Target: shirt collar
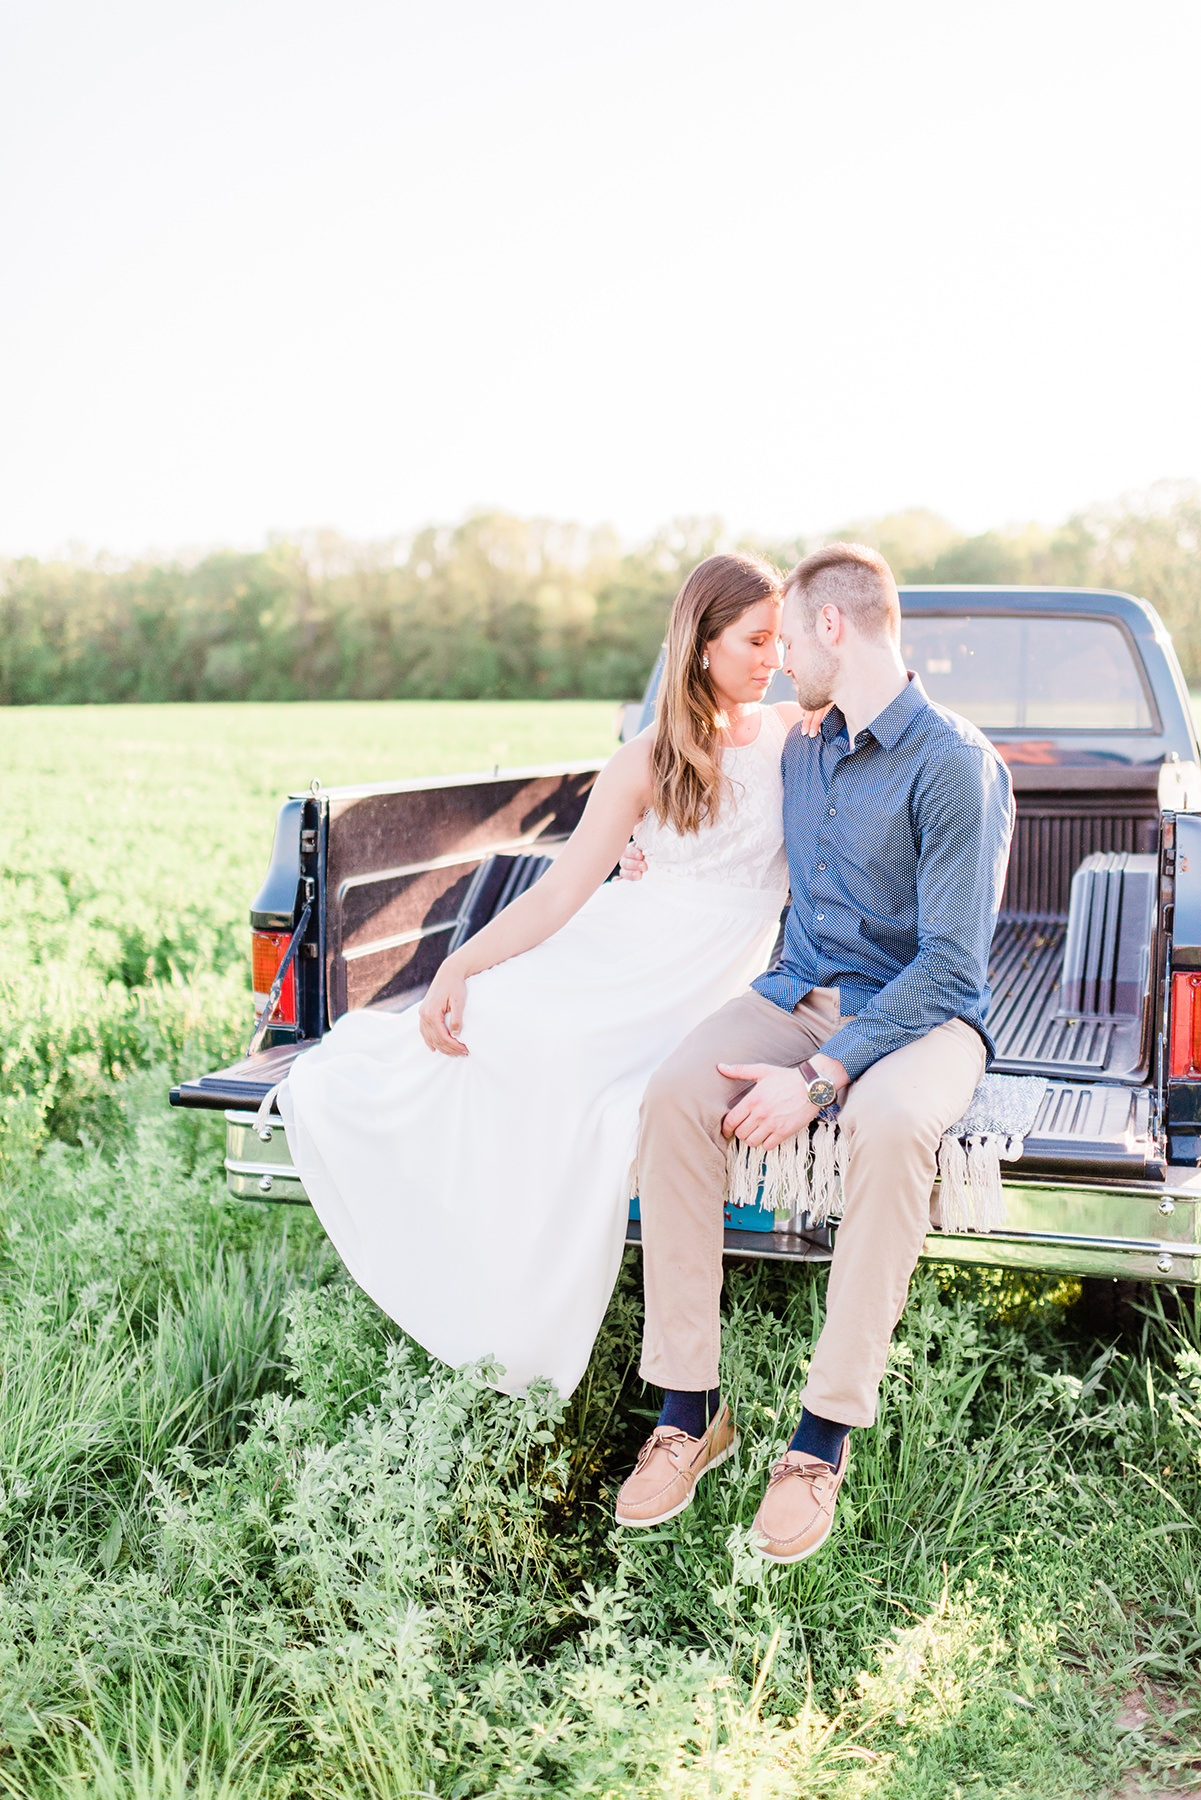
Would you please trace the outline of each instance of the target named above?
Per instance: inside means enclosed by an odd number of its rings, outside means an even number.
[[[882,748],[891,749],[915,717],[931,703],[916,672],[907,671],[908,679],[905,688],[865,728]],[[832,742],[846,727],[844,716],[838,706],[833,706],[822,723],[821,729],[825,742]]]

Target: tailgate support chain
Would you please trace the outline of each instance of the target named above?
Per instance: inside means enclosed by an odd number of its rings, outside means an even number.
[[[310,898],[306,903],[299,922],[292,936],[287,949],[278,969],[261,1016],[256,1025],[244,1055],[253,1055],[259,1048],[279,1001],[284,980],[291,966],[308,926],[314,903]]]

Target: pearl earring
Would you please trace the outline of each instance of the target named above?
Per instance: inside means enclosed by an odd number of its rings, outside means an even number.
[[[702,668],[707,671],[709,667],[709,659],[706,653],[704,654],[702,660]]]

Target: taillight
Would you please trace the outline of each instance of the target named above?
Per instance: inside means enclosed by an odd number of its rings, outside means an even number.
[[[255,1020],[261,1018],[277,973],[291,939],[291,931],[275,932],[255,928],[251,933],[252,980]],[[294,959],[283,982],[271,1023],[295,1024],[297,1020],[296,997],[296,967]]]
[[[1174,1077],[1185,1077],[1201,1074],[1201,972],[1175,973],[1172,978],[1172,1012],[1170,1074]]]

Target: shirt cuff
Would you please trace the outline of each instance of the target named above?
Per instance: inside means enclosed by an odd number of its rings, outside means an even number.
[[[852,1020],[819,1047],[819,1053],[841,1062],[852,1082],[888,1051],[877,1048],[857,1020]]]

